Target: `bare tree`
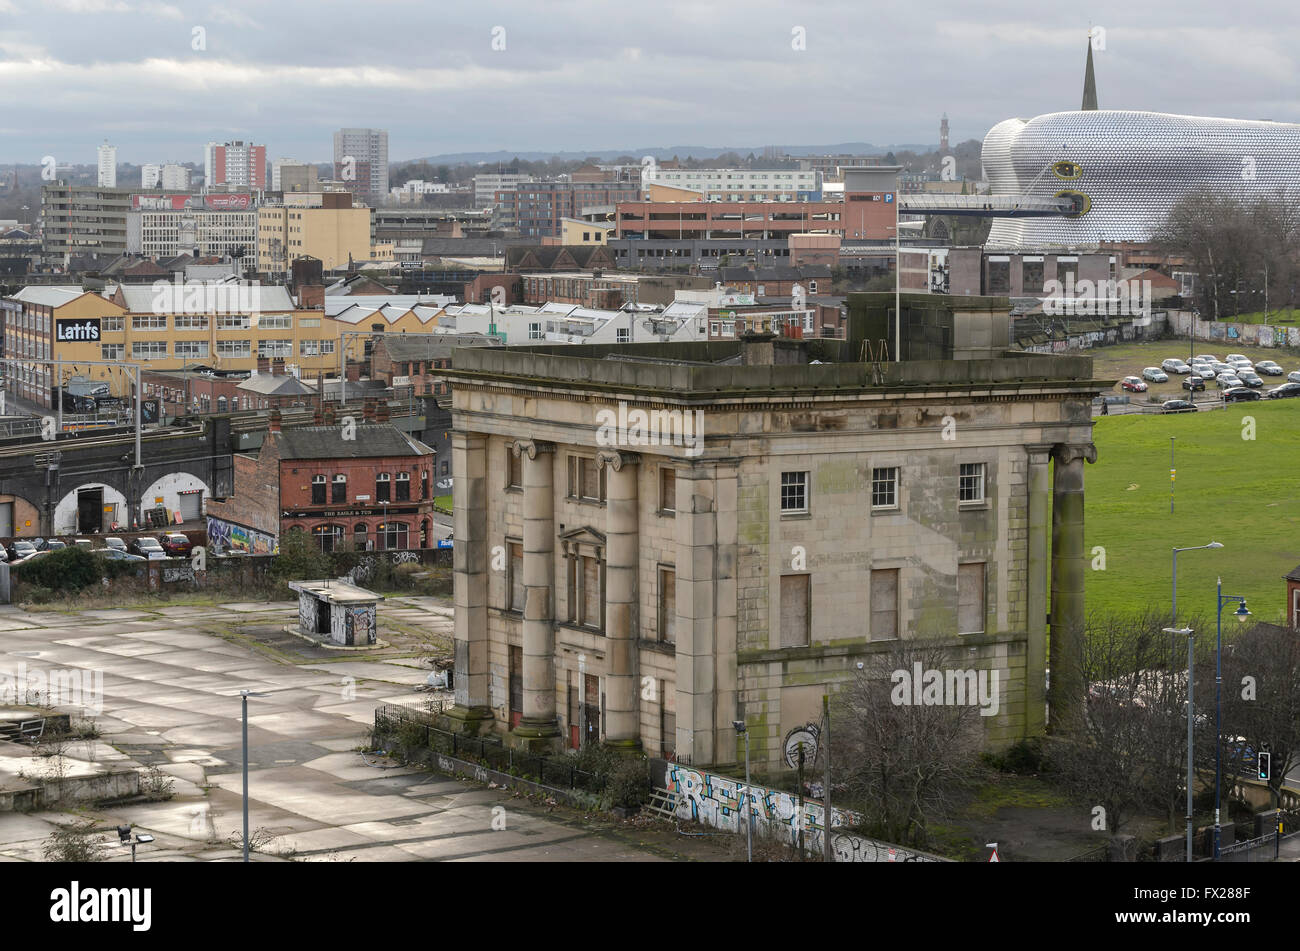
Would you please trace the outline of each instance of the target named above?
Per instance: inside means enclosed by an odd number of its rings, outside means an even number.
[[[837,764],[835,785],[845,785],[849,800],[865,814],[869,831],[895,843],[924,846],[931,822],[949,812],[953,796],[977,775],[976,755],[981,742],[980,709],[976,703],[915,703],[920,693],[912,689],[916,671],[935,672],[944,677],[952,668],[946,650],[912,641],[900,641],[894,650],[871,657],[848,687],[837,695],[831,762]]]
[[[1150,608],[1138,615],[1093,614],[1089,617],[1080,648],[1080,664],[1087,687],[1087,702],[1075,709],[1076,722],[1049,745],[1049,754],[1059,782],[1072,796],[1089,807],[1103,808],[1107,832],[1116,833],[1142,811],[1157,809],[1166,816],[1172,832],[1185,817],[1187,711],[1186,641],[1183,636],[1167,634],[1170,616]],[[1196,632],[1204,629],[1198,618],[1185,622]],[[1205,649],[1198,638],[1199,653],[1204,657]]]
[[[1279,805],[1281,786],[1287,774],[1300,765],[1300,639],[1293,630],[1270,624],[1256,624],[1236,637],[1224,657],[1223,707],[1224,769],[1234,776],[1253,768],[1255,757],[1261,749],[1267,749],[1271,756],[1269,787],[1274,809]]]

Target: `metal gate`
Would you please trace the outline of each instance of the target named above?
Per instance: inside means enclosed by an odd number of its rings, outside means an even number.
[[[202,490],[197,490],[188,492],[180,492],[178,510],[183,521],[195,521],[201,518]]]
[[[0,504],[0,538],[9,538],[13,536],[13,502],[4,502]]]

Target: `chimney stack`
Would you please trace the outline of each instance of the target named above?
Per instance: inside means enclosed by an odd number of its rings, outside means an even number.
[[[257,360],[255,375],[260,375],[269,374],[270,370],[271,362],[269,357],[259,356],[258,355]]]
[[[363,421],[368,422],[374,422],[376,413],[374,399],[366,398],[363,403]]]
[[[375,411],[375,421],[381,423],[387,423],[390,419],[390,406],[386,400],[380,400]]]
[[[323,415],[323,419],[324,425],[331,426],[335,425],[336,415],[335,407],[331,404],[325,407]]]
[[[269,415],[268,429],[270,433],[277,433],[281,432],[281,412],[277,409],[272,409]]]
[[[281,376],[285,375],[285,362],[284,358],[274,358],[271,362],[271,374],[274,376]]]
[[[323,423],[323,413],[320,407],[317,405],[313,417],[313,426],[321,426]]]

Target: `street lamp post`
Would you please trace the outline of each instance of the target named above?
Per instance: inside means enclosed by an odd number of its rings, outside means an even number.
[[[1215,754],[1215,797],[1214,860],[1218,861],[1220,857],[1220,786],[1222,735],[1221,714],[1221,696],[1222,674],[1221,660],[1222,646],[1222,611],[1225,604],[1236,601],[1239,605],[1233,616],[1241,623],[1252,614],[1247,608],[1244,597],[1222,595],[1222,583],[1220,578],[1217,583],[1216,616],[1216,731]]]
[[[1194,715],[1194,674],[1193,665],[1194,643],[1194,631],[1190,628],[1180,628],[1172,626],[1162,630],[1171,635],[1171,653],[1173,644],[1172,637],[1176,635],[1183,635],[1187,637],[1188,662],[1187,732],[1186,859],[1189,863],[1193,861],[1193,771]],[[1176,596],[1177,588],[1177,554],[1181,551],[1209,549],[1220,549],[1224,547],[1221,543],[1214,541],[1202,546],[1193,546],[1173,549],[1172,621],[1176,626],[1177,606]]]
[[[741,720],[734,720],[733,726],[738,734],[743,735],[745,740],[745,771],[746,775],[745,784],[744,812],[746,825],[747,845],[747,861],[752,863],[752,827],[753,829],[750,783],[750,763],[748,731],[745,722]]]
[[[241,690],[242,710],[242,773],[243,805],[243,855],[242,859],[245,864],[249,861],[249,822],[248,769],[248,697],[267,697],[267,694]]]

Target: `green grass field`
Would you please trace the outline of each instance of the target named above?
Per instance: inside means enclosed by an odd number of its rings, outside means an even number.
[[[1219,411],[1177,415],[1123,415],[1098,418],[1094,432],[1099,462],[1086,468],[1086,543],[1090,559],[1095,545],[1105,548],[1106,569],[1088,572],[1086,593],[1089,610],[1134,611],[1152,601],[1167,610],[1171,592],[1171,549],[1220,541],[1226,548],[1184,553],[1179,557],[1179,615],[1214,616],[1216,577],[1222,576],[1225,593],[1246,597],[1256,620],[1277,621],[1284,616],[1286,583],[1281,579],[1300,562],[1300,400],[1242,404]],[[1175,515],[1170,515],[1170,436],[1176,437]],[[1255,418],[1255,439],[1243,439],[1244,417]]]

